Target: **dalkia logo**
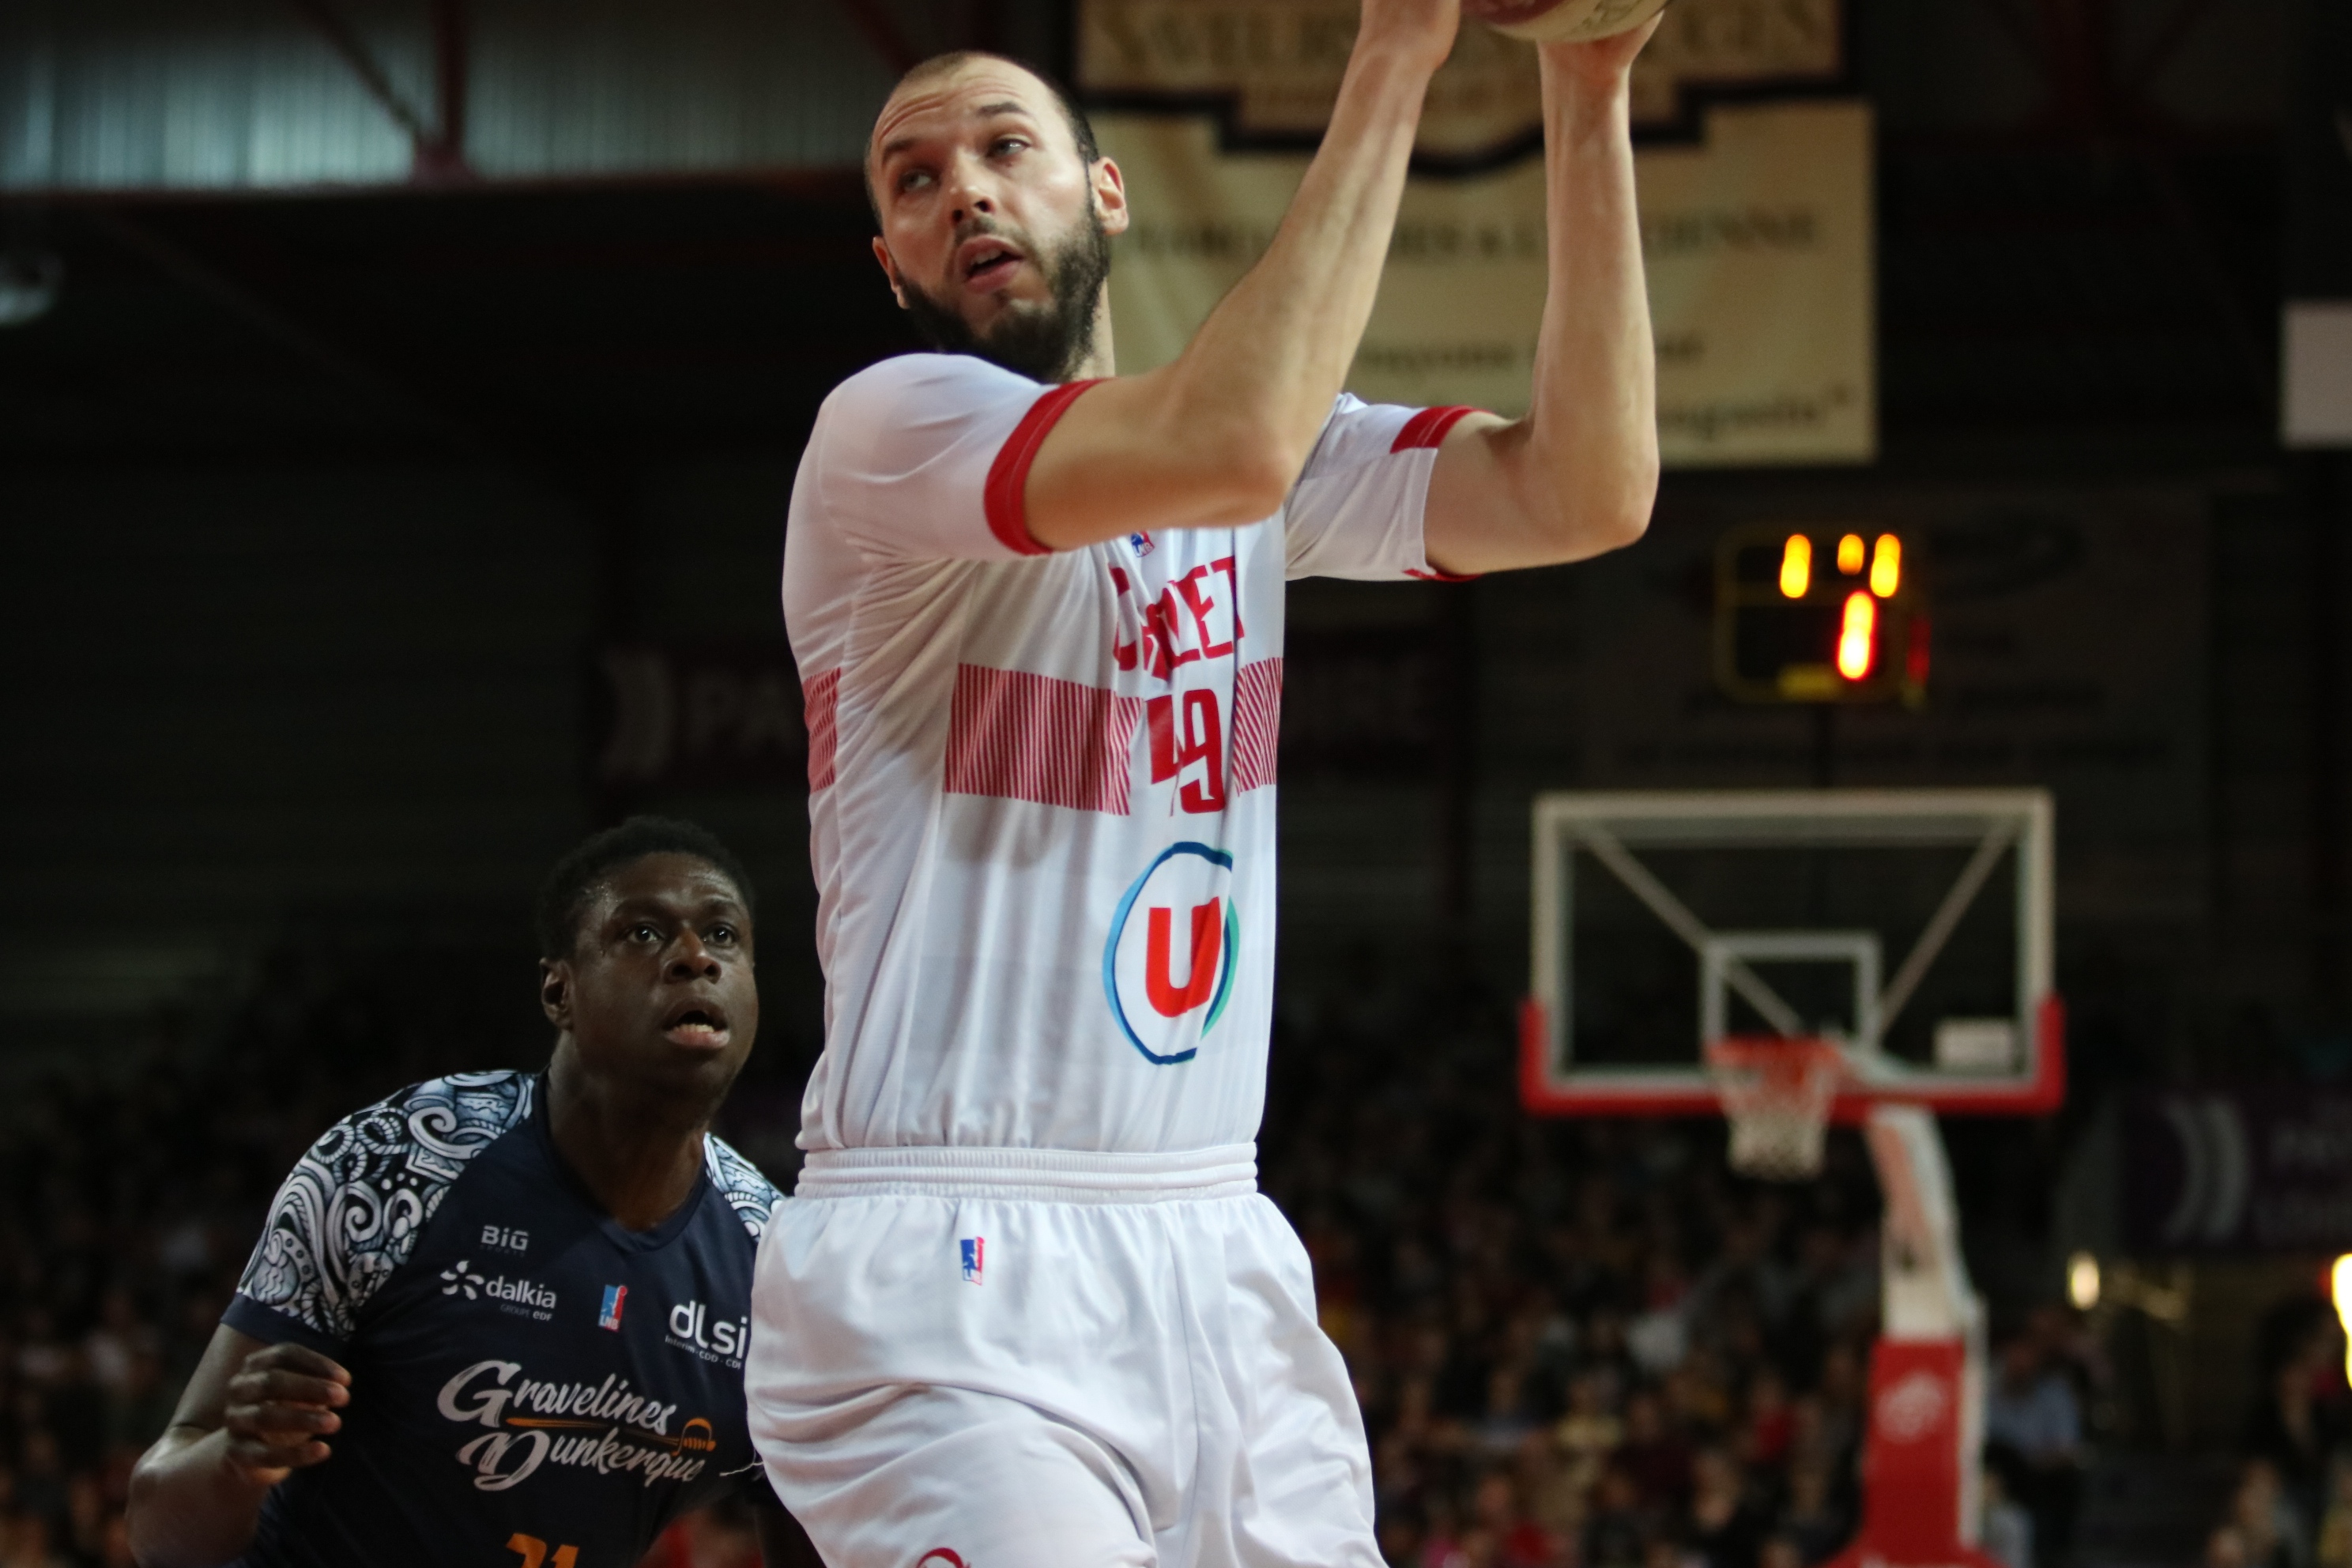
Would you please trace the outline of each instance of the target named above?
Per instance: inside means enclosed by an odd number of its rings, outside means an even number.
[[[1233,855],[1198,843],[1181,842],[1164,850],[1126,891],[1116,909],[1102,956],[1103,984],[1114,1016],[1126,1038],[1150,1061],[1165,1066],[1192,1060],[1202,1038],[1216,1026],[1230,998],[1238,953],[1240,918],[1232,898]]]
[[[706,1359],[740,1358],[748,1347],[748,1320],[710,1321],[708,1305],[691,1300],[673,1307],[667,1320],[669,1333],[667,1342],[675,1347],[693,1351]]]
[[[502,1275],[490,1279],[471,1270],[469,1260],[460,1260],[438,1276],[445,1283],[442,1294],[448,1297],[462,1294],[468,1301],[487,1297],[512,1306],[551,1313],[557,1305],[557,1294],[550,1288],[530,1280],[510,1279]]]

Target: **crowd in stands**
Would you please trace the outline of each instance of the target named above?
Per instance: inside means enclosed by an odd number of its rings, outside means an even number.
[[[1857,1524],[1868,1359],[1880,1306],[1876,1184],[1858,1139],[1832,1132],[1822,1177],[1796,1186],[1749,1183],[1727,1173],[1720,1122],[1538,1121],[1517,1108],[1503,1021],[1471,1002],[1440,1008],[1404,1036],[1325,1020],[1278,1052],[1263,1155],[1265,1188],[1298,1225],[1314,1263],[1323,1325],[1349,1360],[1371,1436],[1382,1547],[1398,1568],[1810,1568],[1844,1547]],[[2032,1568],[2038,1525],[2044,1568],[2061,1559],[2081,1454],[2079,1328],[2066,1313],[2044,1310],[2003,1337],[2007,1378],[1990,1400],[1996,1468],[2012,1485],[1988,1512],[2011,1568]]]
[[[1371,1437],[1381,1545],[1396,1568],[1804,1568],[1829,1559],[1853,1532],[1878,1286],[1875,1186],[1858,1141],[1833,1133],[1823,1176],[1801,1186],[1759,1185],[1727,1173],[1719,1122],[1531,1121],[1517,1110],[1505,1017],[1471,998],[1368,1022],[1338,1015],[1290,1019],[1276,1049],[1262,1158],[1265,1188],[1297,1224],[1313,1265],[1323,1324],[1349,1362]],[[459,1068],[536,1064],[545,1043],[526,1005],[497,1016],[503,1044],[416,1011],[402,991],[300,973],[299,965],[202,1030],[183,1029],[118,1070],[14,1082],[0,1107],[0,1272],[8,1286],[0,1332],[0,1568],[124,1568],[130,1562],[121,1518],[131,1463],[163,1426],[234,1287],[278,1180],[330,1121],[404,1082]],[[1998,1460],[1988,1539],[2014,1568],[2063,1560],[2066,1469],[2080,1459],[2067,1321],[2053,1315],[2007,1342],[1991,1415]],[[2352,1536],[2318,1492],[2352,1490],[2321,1461],[2273,1460],[2266,1494],[2250,1479],[2230,1563],[2298,1568],[2352,1557],[2280,1554],[2291,1514],[2310,1541]],[[691,1521],[655,1553],[662,1568],[731,1568],[757,1561],[747,1520],[724,1515]],[[767,1080],[738,1097],[771,1121],[787,1117],[805,1044],[762,1047]],[[780,1128],[730,1129],[771,1166],[792,1159]],[[2282,1401],[2281,1431],[2300,1433],[2293,1402]]]
[[[2244,1458],[2230,1493],[2225,1516],[2206,1542],[2207,1568],[2352,1568],[2352,1398],[2347,1398],[2344,1337],[2326,1306],[2315,1300],[2276,1310],[2263,1327],[2262,1355],[2267,1384],[2248,1427]]]

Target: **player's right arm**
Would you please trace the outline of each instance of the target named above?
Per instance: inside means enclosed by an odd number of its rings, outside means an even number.
[[[225,1325],[217,1329],[163,1436],[140,1458],[131,1480],[127,1521],[133,1554],[145,1568],[211,1568],[240,1556],[252,1542],[268,1490],[294,1469],[322,1462],[331,1453],[325,1438],[341,1428],[340,1410],[349,1403],[351,1374],[330,1357],[292,1342],[270,1344]]]
[[[1300,473],[1332,408],[1368,322],[1394,226],[1426,86],[1453,47],[1460,0],[1365,0],[1358,37],[1325,137],[1267,252],[1222,300],[1178,359],[1159,370],[1102,383],[1074,402],[1039,447],[1025,485],[1027,529],[1039,544],[1067,550],[1140,531],[1252,523],[1276,513]]]

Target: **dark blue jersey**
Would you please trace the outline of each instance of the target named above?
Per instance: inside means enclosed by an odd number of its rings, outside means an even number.
[[[259,1340],[311,1345],[351,1370],[351,1401],[327,1461],[295,1472],[271,1491],[245,1563],[253,1565],[474,1564],[499,1568],[621,1568],[635,1563],[670,1519],[733,1488],[765,1489],[747,1432],[742,1379],[755,1247],[777,1194],[747,1162],[718,1139],[707,1140],[704,1180],[680,1209],[651,1232],[630,1233],[610,1218],[559,1155],[548,1131],[543,1078],[507,1072],[455,1076],[414,1086],[336,1124],[287,1178],[224,1322]]]

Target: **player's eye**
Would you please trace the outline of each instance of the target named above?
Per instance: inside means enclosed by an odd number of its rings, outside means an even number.
[[[709,942],[729,945],[734,944],[740,940],[737,931],[732,926],[722,923],[712,927],[707,936]]]
[[[913,192],[930,180],[930,173],[927,170],[916,168],[902,171],[895,183],[895,188],[901,194]]]
[[[998,138],[992,145],[992,154],[998,156],[1009,156],[1027,149],[1030,144],[1023,138],[1011,136]]]
[[[625,934],[632,942],[658,943],[662,939],[662,932],[657,927],[649,922],[639,921],[632,925]]]

